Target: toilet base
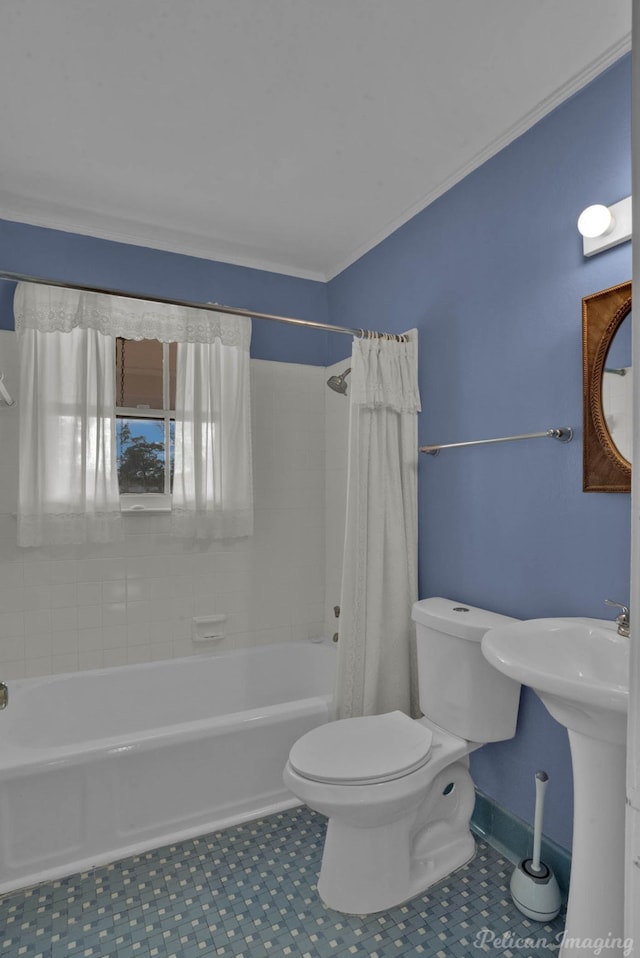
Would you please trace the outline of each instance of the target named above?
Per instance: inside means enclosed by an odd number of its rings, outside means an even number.
[[[469,828],[475,797],[474,787],[465,760],[446,767],[436,775],[419,805],[389,824],[362,828],[338,818],[329,819],[318,886],[320,897],[327,906],[343,913],[363,915],[387,910],[422,893],[431,886],[471,860],[475,853],[475,842]]]

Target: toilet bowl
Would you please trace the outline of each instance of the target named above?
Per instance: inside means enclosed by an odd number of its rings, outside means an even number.
[[[322,900],[331,908],[350,914],[367,914],[384,910],[411,898],[474,857],[475,846],[468,827],[475,800],[474,788],[468,770],[468,752],[475,746],[428,723],[425,719],[415,722],[398,711],[369,719],[344,719],[313,730],[297,742],[283,774],[286,786],[303,802],[329,818],[318,890]],[[345,769],[352,746],[353,766],[359,770],[356,736],[351,743],[352,723],[373,723],[371,742],[378,743],[387,723],[397,732],[411,730],[412,726],[424,733],[424,758],[417,767],[407,772],[391,770],[402,764],[390,751],[380,748],[377,766],[370,762],[371,779],[341,777],[337,782],[308,778],[303,771],[312,764],[313,746],[322,736],[312,734],[325,729],[340,746]]]
[[[479,650],[484,631],[509,619],[444,599],[429,599],[415,604],[412,614],[417,626],[420,705],[425,717],[414,720],[399,712],[336,721],[311,730],[293,745],[284,772],[284,782],[297,798],[329,819],[317,891],[327,906],[346,913],[368,914],[389,909],[417,895],[472,859],[476,848],[469,826],[475,800],[474,786],[468,769],[470,753],[486,742],[514,736],[520,686],[490,667]],[[474,729],[484,734],[480,742],[468,733]]]

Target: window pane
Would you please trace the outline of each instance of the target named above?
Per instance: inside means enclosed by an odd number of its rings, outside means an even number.
[[[164,434],[164,420],[118,417],[116,433],[117,451],[117,461],[120,493],[165,493],[164,481],[165,453]]]
[[[170,468],[170,492],[173,492],[174,464],[175,438],[175,420],[170,420],[169,425],[169,454],[170,460],[169,464]]]
[[[128,340],[118,337],[116,341],[116,405],[120,407],[146,407],[154,409],[163,409],[163,344],[156,340]],[[168,345],[169,363],[169,409],[175,409],[175,391],[177,344],[172,343]]]

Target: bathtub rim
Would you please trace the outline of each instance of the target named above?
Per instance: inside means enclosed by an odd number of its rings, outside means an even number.
[[[8,772],[17,767],[23,771],[29,767],[77,765],[80,760],[96,760],[106,753],[111,754],[118,750],[141,751],[173,740],[182,735],[186,738],[201,738],[214,728],[224,729],[235,725],[258,721],[291,709],[299,710],[304,703],[323,701],[328,704],[329,713],[332,718],[334,689],[324,693],[287,699],[283,702],[226,712],[217,715],[107,736],[75,741],[58,745],[31,745],[22,741],[0,740],[0,780],[6,780]],[[260,650],[287,650],[294,646],[316,646],[335,649],[335,644],[328,639],[299,639],[267,645],[220,651],[211,650],[177,658],[41,676],[13,680],[9,686],[9,704],[6,715],[11,707],[11,689],[15,695],[68,680],[80,683],[84,676],[93,675],[106,679],[122,673],[153,672],[201,660],[211,661],[216,659],[241,658]],[[0,734],[3,716],[0,712]]]
[[[0,749],[0,782],[10,781],[14,777],[38,773],[42,768],[53,769],[68,768],[113,757],[124,752],[131,755],[144,753],[182,739],[186,741],[197,741],[210,737],[212,733],[223,734],[227,731],[258,722],[269,724],[281,717],[289,715],[299,716],[305,714],[310,707],[322,705],[326,708],[330,721],[333,717],[333,695],[327,694],[286,701],[273,705],[227,713],[210,719],[201,719],[118,736],[58,747],[32,748],[4,743]],[[5,756],[11,759],[11,764],[1,761]]]

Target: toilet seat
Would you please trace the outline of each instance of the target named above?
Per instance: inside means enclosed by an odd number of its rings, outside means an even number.
[[[316,728],[302,736],[291,749],[289,762],[294,771],[304,778],[328,784],[345,785],[366,785],[387,782],[403,777],[422,767],[428,761],[433,737],[430,729],[396,711],[380,715],[339,720]]]

